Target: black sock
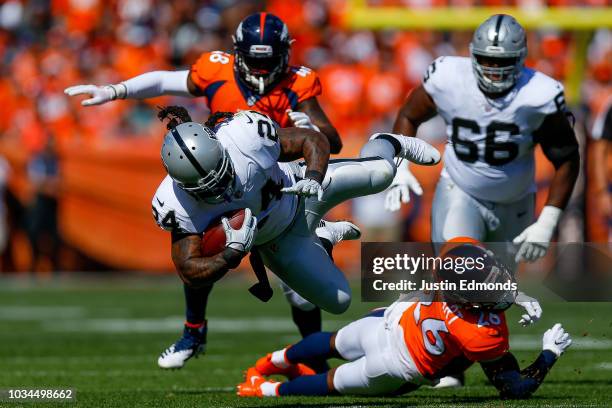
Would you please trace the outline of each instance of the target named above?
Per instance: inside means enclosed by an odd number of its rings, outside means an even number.
[[[319,239],[323,247],[324,248],[328,255],[332,260],[333,262],[333,244],[328,239],[319,237]]]
[[[395,151],[395,155],[398,155],[401,151],[401,144],[398,139],[388,134],[381,134],[375,139],[380,139],[388,141],[393,147],[394,151]]]
[[[208,297],[212,289],[213,285],[198,288],[194,288],[184,284],[184,291],[186,310],[186,322],[192,325],[204,324]]]

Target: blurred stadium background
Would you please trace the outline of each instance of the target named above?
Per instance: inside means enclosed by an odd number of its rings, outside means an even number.
[[[156,105],[175,103],[186,105],[201,121],[208,116],[204,102],[198,99],[160,98],[140,102],[122,101],[92,108],[81,108],[78,98],[69,99],[62,92],[68,85],[114,83],[150,70],[187,68],[205,50],[231,50],[231,35],[241,18],[263,8],[285,19],[295,40],[291,62],[317,69],[323,85],[322,104],[346,144],[341,156],[352,156],[370,133],[390,129],[399,105],[432,60],[441,55],[466,55],[472,29],[489,14],[502,11],[515,15],[529,30],[528,65],[564,81],[583,149],[584,170],[559,235],[562,241],[607,241],[610,222],[609,194],[592,182],[595,167],[610,169],[609,163],[590,160],[592,122],[612,91],[612,9],[608,0],[405,0],[353,1],[343,0],[271,1],[43,0],[12,0],[0,2],[0,98],[2,105],[0,120],[0,182],[4,185],[0,214],[1,272],[24,272],[133,270],[171,274],[168,234],[156,228],[150,213],[150,199],[164,173],[158,154],[164,127],[155,119]],[[354,219],[366,229],[365,240],[429,240],[429,209],[439,169],[414,168],[426,192],[397,214],[381,214],[381,197],[364,198],[337,209],[332,216]],[[338,248],[337,261],[345,269],[356,272],[358,244],[345,243]],[[540,159],[537,171],[539,205],[543,203],[552,168]],[[441,121],[434,119],[422,129],[421,136],[440,144],[446,139]]]

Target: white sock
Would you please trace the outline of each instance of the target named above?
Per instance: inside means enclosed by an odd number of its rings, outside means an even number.
[[[277,392],[277,388],[280,386],[280,382],[271,382],[265,381],[267,382],[262,383],[260,387],[261,387],[262,395],[265,397],[274,397],[278,396]]]
[[[272,364],[279,368],[287,368],[289,365],[286,360],[285,357],[286,348],[284,348],[284,349],[272,352],[271,359]]]

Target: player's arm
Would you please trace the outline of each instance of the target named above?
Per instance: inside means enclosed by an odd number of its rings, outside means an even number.
[[[560,324],[557,324],[543,334],[543,350],[534,362],[526,368],[521,370],[515,357],[510,352],[506,353],[501,357],[492,361],[480,362],[482,368],[491,382],[499,391],[502,398],[509,398],[514,399],[527,398],[535,392],[559,357],[571,344],[571,340],[568,333],[564,331]]]
[[[197,88],[191,79],[191,74],[189,70],[184,70],[180,71],[154,71],[145,73],[117,84],[113,84],[100,86],[92,85],[78,85],[66,88],[64,92],[69,96],[84,95],[88,95],[91,97],[80,102],[84,106],[100,105],[118,99],[144,99],[156,97],[164,95],[170,95],[190,97],[199,96],[201,92],[197,90]]]
[[[202,257],[201,246],[202,237],[198,234],[186,234],[173,232],[171,253],[173,262],[179,275],[184,282],[190,286],[197,287],[212,283],[220,279],[231,269],[235,268],[239,265],[241,260],[246,254],[231,248],[226,248],[220,253],[211,257]]]
[[[516,256],[516,261],[524,260],[531,261],[536,260],[544,255],[551,240],[562,213],[570,198],[579,172],[580,163],[579,148],[573,129],[564,111],[560,109],[554,113],[547,116],[538,130],[534,134],[534,140],[540,143],[544,154],[553,165],[555,169],[546,204],[536,222],[528,227],[518,236],[514,240],[514,244],[522,244]]]
[[[435,116],[437,110],[434,101],[421,84],[410,92],[406,100],[399,111],[393,127],[393,133],[409,136],[415,136],[418,128],[421,124]]]
[[[338,133],[321,107],[316,97],[311,97],[297,104],[296,111],[289,113],[289,116],[297,127],[304,127],[319,131],[327,137],[330,145],[330,153],[335,154],[339,153],[342,148],[342,142]],[[303,112],[303,116],[299,114]]]
[[[555,168],[555,173],[550,188],[546,205],[555,207],[560,209],[564,209],[570,198],[576,180],[578,175],[580,163],[579,148],[574,131],[565,113],[561,111],[555,113],[546,117],[543,123],[536,133],[536,140],[539,140],[544,154]]]
[[[221,219],[226,237],[225,249],[218,254],[210,257],[204,257],[201,250],[202,238],[200,234],[184,233],[172,230],[172,246],[171,253],[173,262],[181,279],[190,286],[197,287],[212,283],[223,277],[229,270],[238,267],[243,257],[247,255],[252,247],[257,229],[257,219],[252,214],[251,210],[247,207],[242,226],[238,229],[233,229],[226,218]]]
[[[330,145],[326,136],[319,132],[309,129],[308,128],[286,128],[280,129],[278,133],[281,150],[278,161],[286,162],[304,158],[306,164],[306,168],[303,180],[299,180],[295,185],[281,189],[283,192],[301,195],[310,196],[317,195],[320,201],[323,194],[322,183],[328,166],[330,153]]]
[[[398,134],[402,134],[408,136],[415,136],[418,128],[421,124],[435,116],[437,110],[434,102],[422,84],[411,91],[400,110],[394,123],[393,132]],[[415,176],[411,173],[407,164],[404,165],[399,165],[393,181],[389,188],[385,197],[385,209],[392,211],[396,211],[400,209],[402,203],[408,203],[410,200],[410,190],[417,195],[421,195],[423,191],[421,186]]]

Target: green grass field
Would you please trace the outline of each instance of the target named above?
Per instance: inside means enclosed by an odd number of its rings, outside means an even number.
[[[541,348],[541,334],[555,322],[562,322],[575,339],[574,345],[555,366],[543,385],[529,401],[510,402],[496,400],[496,391],[488,384],[479,367],[472,367],[467,374],[467,386],[461,389],[447,390],[422,389],[400,398],[355,398],[351,397],[260,399],[241,399],[235,396],[235,386],[241,379],[242,371],[261,355],[299,339],[289,317],[289,309],[279,290],[268,304],[260,303],[247,292],[248,283],[240,279],[226,279],[212,292],[209,310],[209,338],[207,354],[189,362],[183,370],[165,371],[157,368],[156,361],[159,352],[176,339],[182,324],[182,291],[177,278],[142,277],[67,279],[36,283],[20,280],[0,280],[0,388],[74,388],[77,392],[77,401],[72,403],[26,403],[0,402],[0,406],[24,406],[149,407],[170,406],[174,407],[289,406],[534,406],[609,406],[612,389],[612,310],[611,304],[582,304],[560,303],[544,305],[544,318],[533,328],[522,328],[517,324],[518,310],[509,311],[511,345],[522,366],[531,363]],[[342,316],[325,315],[325,329],[333,330],[378,305],[361,303],[357,299],[348,313]]]

